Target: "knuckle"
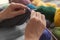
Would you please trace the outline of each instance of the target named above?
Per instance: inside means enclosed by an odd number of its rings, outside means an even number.
[[[11,6],[15,4],[11,3],[10,6]]]
[[[35,13],[39,13],[41,12],[37,12]]]
[[[40,14],[42,13],[38,12],[36,12]]]
[[[43,14],[42,15],[45,19],[45,15]]]
[[[12,7],[12,4],[10,4],[9,7]]]
[[[41,13],[37,12],[35,13],[38,15]]]
[[[14,5],[16,3],[11,3],[11,5]]]
[[[38,18],[34,17],[32,18],[31,19],[31,20],[36,22],[40,22],[40,20]]]
[[[36,20],[36,17],[32,17],[34,18],[31,18],[31,20]]]
[[[11,3],[10,5],[12,8],[15,4],[16,3]]]

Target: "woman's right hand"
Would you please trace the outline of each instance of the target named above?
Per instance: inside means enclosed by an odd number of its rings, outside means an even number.
[[[25,39],[28,40],[28,39],[33,40],[38,40],[41,36],[46,27],[46,23],[45,16],[42,14],[41,13],[32,11],[30,20],[29,21],[26,27],[25,32]]]

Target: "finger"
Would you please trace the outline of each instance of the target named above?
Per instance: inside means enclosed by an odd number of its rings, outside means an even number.
[[[41,19],[41,13],[39,12],[37,12],[37,15],[38,19]]]
[[[31,14],[31,18],[35,17],[36,13],[36,12],[32,10]]]
[[[41,18],[42,20],[46,27],[46,22],[45,15],[41,14],[42,15]]]
[[[45,15],[41,14],[41,18],[44,22],[45,18]]]
[[[19,10],[13,12],[18,13],[23,11],[25,14],[26,10],[27,9],[23,9]],[[21,14],[22,13],[20,13],[20,14]]]
[[[17,9],[15,8],[20,8],[24,9],[28,8],[24,5],[19,3],[11,3],[10,6],[12,10]]]

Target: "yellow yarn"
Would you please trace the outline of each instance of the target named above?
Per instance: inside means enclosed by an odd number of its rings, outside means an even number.
[[[48,2],[44,4],[46,4],[46,6],[51,6],[55,8],[57,7],[57,5],[53,3]]]
[[[45,5],[45,3],[43,1],[39,0],[33,0],[32,3],[33,4],[38,7],[38,6]]]
[[[60,27],[60,8],[57,8],[54,19],[54,23],[56,27]]]
[[[39,6],[49,6],[56,7],[56,4],[55,4],[48,2],[44,3],[43,1],[39,0],[33,0],[32,3],[33,4],[38,7]]]

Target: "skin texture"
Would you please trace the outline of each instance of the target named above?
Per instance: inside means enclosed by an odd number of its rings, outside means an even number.
[[[22,5],[24,4],[14,3],[12,3],[8,6],[9,7],[4,10],[0,12],[0,21],[3,20],[15,17],[15,16],[20,15],[25,13],[26,6]],[[14,10],[18,8],[20,8],[20,9],[16,11],[17,10]]]
[[[40,38],[42,34],[46,27],[46,23],[45,16],[42,14],[41,13],[32,11],[30,20],[29,21],[26,27],[25,32],[25,40],[30,40],[28,39],[32,40],[39,40],[39,36]],[[31,38],[32,38],[33,39],[31,39]]]

